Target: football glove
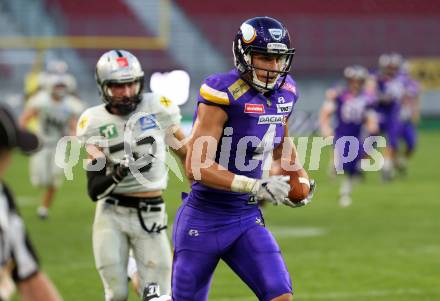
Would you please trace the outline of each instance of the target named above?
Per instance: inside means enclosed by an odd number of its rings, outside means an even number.
[[[272,176],[265,179],[257,180],[251,190],[251,194],[255,196],[257,200],[264,200],[270,202],[275,205],[283,204],[284,200],[288,195],[291,188],[289,184],[290,176]]]
[[[304,206],[310,204],[312,200],[316,187],[316,185],[315,180],[311,179],[310,181],[309,179],[310,187],[310,188],[308,196],[303,200],[299,202],[293,202],[288,198],[284,198],[282,203],[287,206],[294,208],[296,208]]]
[[[119,182],[125,178],[128,174],[130,168],[129,167],[129,159],[128,155],[125,155],[123,159],[118,162],[118,163],[113,165],[113,169],[112,172],[113,178]]]

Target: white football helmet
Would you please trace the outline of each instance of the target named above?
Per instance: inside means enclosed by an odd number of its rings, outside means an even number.
[[[347,66],[344,70],[344,77],[347,79],[362,80],[362,81],[366,80],[369,75],[368,70],[364,67],[360,65],[350,65],[352,66]]]
[[[134,55],[127,51],[121,50],[112,50],[103,54],[97,63],[95,75],[97,82],[98,88],[104,102],[107,106],[112,107],[121,115],[126,115],[134,111],[142,99],[144,80],[144,73],[138,60]],[[112,95],[108,85],[115,84],[133,83],[131,82],[136,82],[137,86],[135,95],[131,97],[126,97],[122,100],[115,101],[115,99]]]

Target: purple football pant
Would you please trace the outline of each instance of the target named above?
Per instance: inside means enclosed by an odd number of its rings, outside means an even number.
[[[336,132],[334,139],[335,143],[334,148],[334,161],[335,167],[337,171],[342,170],[350,176],[361,174],[360,161],[365,153],[363,147],[363,140],[358,137],[354,136],[346,135],[349,137],[356,138],[359,146],[358,150],[355,154],[354,159],[348,162],[343,162],[344,158],[349,158],[352,156],[349,156],[350,146],[354,151],[354,146],[350,145],[348,141],[344,144],[336,144],[339,138],[344,137]]]
[[[400,121],[393,121],[387,120],[387,121],[379,123],[380,131],[384,134],[386,135],[387,143],[387,147],[397,151],[399,139]]]
[[[400,136],[404,141],[406,145],[409,152],[412,152],[415,148],[417,140],[417,136],[415,127],[413,123],[409,122],[405,122],[401,124],[400,132]]]
[[[173,232],[174,252],[172,282],[172,301],[203,301],[207,299],[213,273],[220,259],[230,266],[233,271],[251,288],[259,300],[268,301],[278,296],[292,292],[291,280],[288,271],[281,254],[280,249],[272,235],[263,225],[263,219],[261,213],[255,205],[250,206],[252,209],[226,214],[220,209],[216,212],[199,210],[186,203],[179,209],[175,220]]]

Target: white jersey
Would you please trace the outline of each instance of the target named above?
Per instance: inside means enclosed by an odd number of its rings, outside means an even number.
[[[80,117],[77,128],[77,136],[83,144],[101,145],[103,151],[108,161],[107,168],[108,173],[112,165],[117,163],[125,156],[124,143],[124,135],[130,135],[128,128],[132,128],[132,138],[130,142],[134,159],[143,157],[147,159],[148,164],[139,169],[139,174],[135,176],[130,174],[117,184],[113,192],[117,194],[163,190],[167,187],[168,176],[167,169],[165,165],[166,157],[165,132],[168,128],[180,124],[181,116],[179,107],[166,98],[154,93],[144,93],[143,99],[134,112],[126,116],[121,116],[109,113],[104,104],[89,108]],[[128,122],[134,126],[126,127]],[[142,177],[141,181],[135,177]]]
[[[43,146],[55,147],[59,139],[60,139],[64,136],[69,135],[70,123],[72,119],[80,115],[83,109],[81,102],[75,96],[67,95],[59,101],[54,101],[49,91],[43,90],[31,98],[30,98],[26,106],[27,109],[34,109],[38,111],[38,119],[36,133],[43,142]]]

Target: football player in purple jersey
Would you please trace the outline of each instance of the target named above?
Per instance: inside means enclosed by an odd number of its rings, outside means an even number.
[[[287,29],[278,21],[269,17],[256,17],[246,21],[241,25],[233,44],[235,68],[229,72],[209,76],[202,84],[197,102],[192,133],[188,146],[186,165],[187,176],[194,180],[190,194],[183,196],[183,203],[176,215],[173,232],[174,252],[172,291],[174,301],[199,301],[207,300],[212,275],[221,258],[251,289],[259,300],[271,300],[282,301],[291,300],[293,293],[290,276],[278,245],[264,224],[264,220],[257,205],[257,200],[263,199],[275,205],[300,206],[310,202],[309,197],[296,205],[287,198],[290,188],[288,176],[276,175],[263,178],[263,171],[268,172],[272,161],[283,166],[292,166],[296,158],[296,149],[288,134],[287,121],[298,98],[298,94],[295,81],[288,75],[294,52]]]
[[[372,88],[375,92],[377,100],[375,105],[375,109],[378,115],[380,130],[386,137],[387,141],[387,146],[384,155],[385,158],[382,176],[384,181],[390,181],[394,176],[394,170],[398,145],[400,124],[399,118],[402,98],[405,96],[406,77],[401,71],[403,60],[402,55],[395,53],[381,55],[379,59],[379,69],[377,73],[372,76]]]
[[[400,142],[402,139],[406,147],[403,153],[399,152],[395,164],[397,169],[400,173],[405,174],[408,160],[413,154],[416,147],[417,139],[416,124],[418,123],[420,116],[420,87],[418,82],[412,78],[411,78],[409,74],[405,73],[406,78],[405,83],[405,92],[401,101],[401,105],[399,117],[399,128],[398,137]]]
[[[343,172],[346,176],[341,185],[340,192],[339,204],[343,207],[351,205],[351,195],[354,178],[360,175],[361,171],[360,166],[360,161],[363,155],[363,142],[366,133],[373,134],[378,131],[377,119],[372,107],[372,97],[364,89],[365,82],[369,75],[367,69],[359,65],[348,66],[344,70],[344,77],[346,81],[346,85],[332,88],[326,92],[326,99],[321,109],[320,118],[321,132],[326,137],[334,136],[334,167],[337,172]],[[335,127],[334,132],[331,126],[331,118],[333,114],[335,117]],[[356,153],[353,157],[349,155],[350,150]],[[352,160],[344,160],[352,157]]]

